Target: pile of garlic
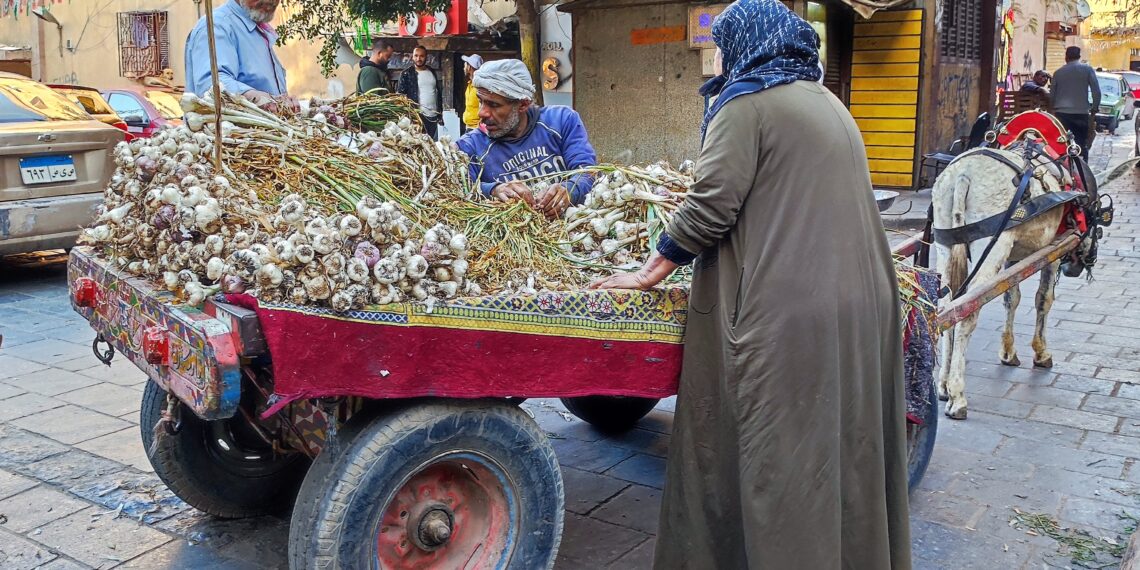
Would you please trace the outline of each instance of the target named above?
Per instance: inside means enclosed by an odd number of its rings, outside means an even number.
[[[238,190],[228,177],[218,175],[209,161],[213,138],[206,131],[194,132],[184,126],[161,131],[152,138],[120,143],[115,150],[116,173],[112,176],[95,224],[83,232],[80,242],[97,247],[122,270],[158,281],[189,305],[198,305],[214,293],[249,293],[263,301],[326,305],[338,311],[411,300],[426,302],[482,293],[479,285],[467,279],[467,239],[463,234],[441,224],[419,235],[396,204],[367,197],[358,202],[354,212],[325,215],[296,195],[285,196],[275,209],[262,202],[252,190]]]

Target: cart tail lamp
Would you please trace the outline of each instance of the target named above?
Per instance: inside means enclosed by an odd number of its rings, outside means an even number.
[[[143,342],[143,353],[146,360],[150,365],[165,366],[170,366],[170,344],[168,335],[166,330],[159,326],[153,326],[148,328],[144,331]]]
[[[74,294],[74,301],[77,307],[92,308],[96,306],[97,296],[97,285],[93,278],[84,277],[76,280]]]

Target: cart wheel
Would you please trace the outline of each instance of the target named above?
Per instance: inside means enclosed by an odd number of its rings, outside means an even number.
[[[342,453],[322,455],[302,485],[290,527],[290,557],[292,568],[472,569],[491,568],[551,568],[555,561],[563,527],[564,494],[559,464],[545,435],[525,412],[501,400],[424,403],[389,412],[341,430]]]
[[[651,398],[604,396],[588,396],[584,397],[562,398],[561,402],[572,414],[603,432],[614,433],[623,432],[633,428],[636,424],[640,420],[652,410],[660,400]]]
[[[178,416],[180,425],[174,434],[163,432],[151,454],[156,435],[155,429],[166,406],[167,393],[151,379],[146,385],[142,400],[140,419],[142,442],[157,476],[180,498],[197,509],[222,518],[244,518],[285,511],[290,506],[310,462],[302,454],[276,455],[270,446],[258,437],[240,415],[227,420],[203,421],[180,402]]]
[[[922,415],[923,424],[917,424],[907,421],[907,443],[908,459],[907,463],[908,479],[908,490],[913,491],[920,483],[928,467],[935,444],[939,414],[937,395],[934,382],[928,382],[929,387],[925,406]]]

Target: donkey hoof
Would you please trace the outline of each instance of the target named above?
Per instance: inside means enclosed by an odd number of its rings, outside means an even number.
[[[1002,365],[1012,367],[1019,367],[1021,364],[1020,360],[1017,355],[1013,355],[1010,359],[1001,358],[1000,360]]]
[[[955,410],[948,406],[945,415],[949,418],[955,420],[965,420],[967,417],[967,408],[963,407]]]
[[[948,391],[941,387],[938,387],[937,392],[937,396],[939,400],[944,402],[949,400],[949,395]]]
[[[1034,361],[1034,368],[1051,369],[1054,365],[1052,357],[1051,357],[1041,361]]]

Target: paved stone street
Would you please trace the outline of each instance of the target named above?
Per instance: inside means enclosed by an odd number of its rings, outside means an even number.
[[[1073,566],[1053,539],[1010,525],[1016,511],[1058,519],[1062,526],[1087,530],[1092,537],[1118,539],[1132,523],[1120,514],[1140,515],[1140,270],[1140,178],[1133,174],[1115,185],[1118,223],[1109,229],[1094,282],[1063,278],[1050,321],[1050,342],[1057,364],[1051,371],[1000,367],[997,362],[1002,312],[999,302],[987,307],[971,347],[967,387],[971,414],[966,422],[941,421],[936,449],[924,483],[912,496],[913,542],[917,568],[1036,568]],[[285,568],[288,520],[270,517],[226,522],[201,515],[173,497],[151,471],[139,438],[138,413],[144,376],[121,357],[109,368],[96,361],[91,351],[92,330],[69,307],[61,255],[7,260],[0,271],[0,568]],[[550,435],[563,468],[566,490],[566,520],[559,569],[649,568],[672,418],[672,400],[666,400],[632,432],[608,439],[569,415],[556,401],[531,401],[524,404]],[[1117,163],[1130,155],[1132,136],[1099,136],[1094,155],[1094,168]],[[1029,362],[1034,281],[1028,284],[1017,328],[1019,353]]]

